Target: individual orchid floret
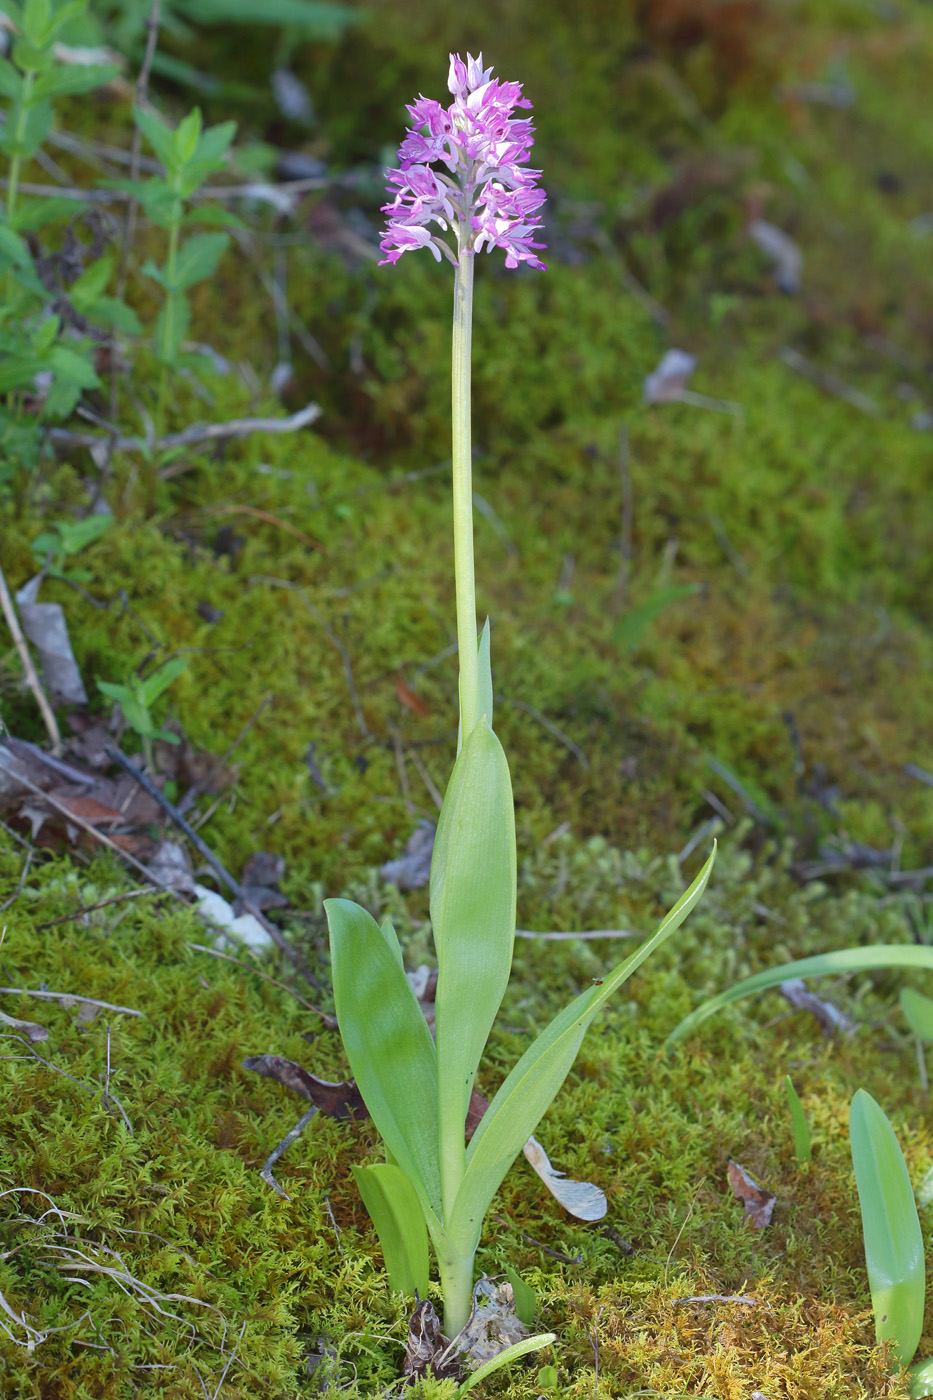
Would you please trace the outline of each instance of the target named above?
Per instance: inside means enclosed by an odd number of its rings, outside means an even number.
[[[541,172],[528,167],[535,129],[530,119],[512,116],[516,108],[530,109],[531,105],[522,95],[521,83],[493,80],[481,57],[468,54],[466,61],[451,53],[447,84],[454,100],[446,110],[439,102],[422,96],[407,108],[413,122],[399,148],[399,167],[387,171],[387,226],[380,245],[383,257],[379,265],[394,263],[407,251],[426,246],[438,261],[445,257],[457,267],[460,256],[498,247],[505,252],[508,269],[524,262],[539,270],[547,270],[536,254],[545,247],[533,237],[542,226],[535,218],[547,196],[536,183]],[[454,233],[456,246],[440,235]]]

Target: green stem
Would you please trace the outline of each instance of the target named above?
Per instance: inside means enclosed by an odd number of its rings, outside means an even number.
[[[167,389],[170,347],[174,345],[174,333],[176,306],[176,293],[173,289],[177,270],[177,258],[180,227],[179,222],[173,222],[169,229],[169,238],[165,271],[165,276],[170,289],[166,294],[165,311],[162,329],[161,343],[158,349],[159,358],[161,362],[155,417],[155,436],[158,440],[163,434],[165,405]]]
[[[22,142],[25,135],[33,88],[36,76],[35,72],[27,72],[24,76],[17,112],[16,120],[12,133],[12,143],[14,147]],[[19,153],[11,156],[7,184],[6,223],[9,228],[13,227],[18,197],[18,189],[22,167],[22,157]],[[14,294],[15,278],[11,268],[7,278],[7,299],[11,300]]]
[[[473,542],[473,523],[471,441],[471,349],[474,252],[461,248],[455,280],[452,349],[452,428],[454,544],[458,647],[460,667],[460,695],[461,741],[465,741],[476,723],[475,698],[477,674],[477,634]]]
[[[447,1240],[435,1240],[435,1247],[437,1255],[441,1288],[444,1301],[444,1334],[451,1340],[461,1331],[468,1321],[472,1304],[473,1271],[474,1255],[461,1256]]]

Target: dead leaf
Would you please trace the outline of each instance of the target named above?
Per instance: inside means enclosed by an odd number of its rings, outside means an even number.
[[[12,1017],[0,1011],[0,1023],[22,1033],[31,1041],[46,1041],[49,1037],[48,1029],[36,1023]]]
[[[354,1080],[335,1083],[322,1080],[311,1074],[300,1065],[283,1057],[267,1054],[246,1058],[242,1063],[244,1068],[271,1079],[313,1103],[325,1114],[336,1119],[365,1120],[369,1115]]]
[[[415,714],[422,717],[428,717],[431,712],[428,705],[406,681],[401,671],[396,671],[394,678],[395,690],[400,703]]]
[[[741,1165],[730,1158],[728,1165],[728,1180],[735,1197],[743,1202],[746,1222],[755,1230],[761,1230],[769,1226],[776,1202],[776,1196],[758,1185]]]
[[[259,910],[288,907],[290,901],[279,890],[279,882],[285,873],[285,862],[282,856],[266,852],[256,852],[247,860],[241,875],[241,885],[242,895],[237,897],[233,906],[236,915],[242,914],[248,904]]]
[[[147,868],[149,874],[155,884],[187,894],[194,893],[194,882],[189,860],[184,847],[177,843],[167,840],[159,844],[148,861]]]
[[[679,401],[689,379],[697,367],[696,357],[680,349],[672,348],[665,353],[655,370],[643,380],[643,401],[649,404],[657,404]]]
[[[781,993],[795,1009],[808,1011],[818,1020],[825,1038],[832,1038],[840,1032],[850,1035],[856,1031],[857,1027],[853,1021],[831,1003],[808,991],[804,979],[788,979],[780,984],[779,989]]]
[[[38,652],[43,678],[50,693],[59,701],[70,704],[88,704],[88,697],[71,647],[64,611],[58,603],[41,603],[37,601],[38,591],[44,576],[41,572],[28,581],[15,595],[24,632]]]
[[[530,1334],[516,1313],[511,1284],[506,1282],[497,1286],[484,1276],[474,1285],[472,1307],[468,1322],[438,1361],[446,1363],[449,1355],[462,1358],[472,1370],[492,1359],[508,1347],[526,1338]]]
[[[800,291],[803,263],[802,251],[791,237],[772,223],[761,218],[755,218],[749,223],[747,232],[752,241],[772,262],[778,287],[790,296]]]
[[[448,1346],[447,1340],[443,1335],[440,1322],[432,1303],[427,1299],[417,1305],[409,1321],[409,1329],[402,1369],[404,1375],[419,1379],[431,1374],[459,1378],[460,1368],[455,1361],[450,1368],[439,1372],[434,1369],[435,1357],[442,1355]]]
[[[551,1193],[567,1212],[579,1219],[592,1222],[604,1218],[608,1208],[606,1196],[600,1188],[591,1182],[567,1179],[565,1174],[553,1168],[543,1147],[534,1137],[530,1137],[523,1147],[525,1157]]]
[[[407,842],[402,856],[386,863],[380,868],[380,877],[386,882],[395,884],[401,890],[420,889],[429,883],[431,864],[436,828],[430,820],[422,819]]]

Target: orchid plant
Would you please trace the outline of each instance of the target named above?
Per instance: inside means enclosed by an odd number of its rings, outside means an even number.
[[[508,1169],[558,1092],[576,1057],[587,1028],[618,988],[685,919],[705,889],[715,852],[651,938],[604,977],[573,1000],[536,1039],[501,1085],[467,1147],[464,1125],[479,1061],[509,980],[515,931],[516,865],[513,800],[507,759],[494,732],[489,623],[477,635],[472,526],[470,369],[473,276],[476,253],[501,248],[507,269],[523,264],[543,272],[535,219],[547,196],[537,183],[540,172],[528,168],[534,129],[531,120],[513,113],[530,107],[518,82],[501,82],[470,55],[449,58],[450,106],[422,97],[408,108],[413,121],[399,149],[399,167],[390,171],[383,266],[420,247],[455,268],[452,359],[453,505],[456,610],[460,668],[458,753],[440,815],[431,871],[430,909],[438,966],[434,1041],[405,974],[400,946],[389,919],[380,927],[365,909],[345,899],[326,900],[337,1018],[350,1066],[386,1149],[386,1163],[354,1169],[357,1182],[376,1225],[393,1288],[426,1291],[429,1235],[438,1263],[447,1337],[455,1338],[469,1319],[476,1252],[485,1215]]]

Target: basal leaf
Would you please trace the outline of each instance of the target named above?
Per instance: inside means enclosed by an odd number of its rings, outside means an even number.
[[[785,1075],[785,1082],[795,1146],[795,1155],[798,1161],[812,1161],[812,1148],[808,1124],[803,1107],[789,1075]]]
[[[864,1245],[878,1344],[894,1339],[894,1356],[899,1366],[906,1366],[913,1360],[923,1329],[925,1273],[923,1237],[907,1168],[895,1133],[883,1110],[866,1091],[859,1089],[854,1096],[850,1112],[850,1140],[863,1225]]]
[[[480,719],[466,742],[453,770],[439,821],[432,863],[430,909],[438,962],[438,976],[435,1006],[439,1111],[446,1207],[451,1208],[462,1170],[466,1113],[478,1064],[509,979],[514,939],[516,896],[516,865],[513,803],[508,765],[501,746],[485,719]]]
[[[913,1034],[921,1040],[929,1041],[933,1040],[933,1000],[910,987],[902,987],[899,998],[902,1011]]]
[[[437,1075],[435,1050],[427,1024],[403,971],[382,930],[368,912],[349,900],[331,899],[324,902],[330,930],[333,982],[338,1022],[347,1057],[365,1103],[392,1156],[415,1187],[423,1203],[438,1217],[441,1211],[439,1170],[437,1159]]]
[[[421,1298],[427,1297],[429,1286],[429,1264],[428,1237],[423,1211],[416,1191],[398,1165],[374,1164],[365,1166],[353,1165],[351,1169],[361,1196],[377,1232],[391,1289],[411,1297],[417,1292]]]
[[[715,849],[687,891],[666,916],[654,934],[599,983],[590,987],[569,1004],[534,1041],[502,1084],[475,1132],[466,1156],[466,1171],[447,1231],[461,1250],[475,1246],[486,1210],[510,1166],[555,1097],[573,1063],[588,1026],[617,989],[682,923],[703,894],[715,859]]]

